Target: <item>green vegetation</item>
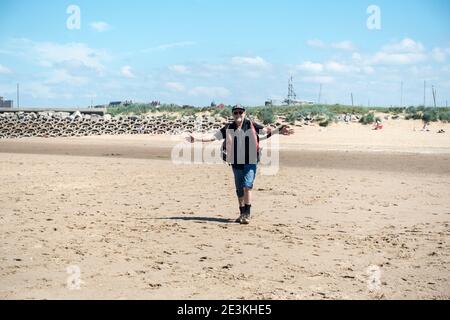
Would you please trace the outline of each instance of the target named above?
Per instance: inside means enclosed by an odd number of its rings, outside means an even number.
[[[426,122],[434,122],[438,121],[439,117],[439,115],[438,111],[433,109],[434,110],[428,110],[424,111],[422,118],[423,121]]]
[[[434,122],[438,121],[449,122],[450,120],[450,108],[431,108],[433,107],[426,108],[422,106],[417,107],[409,107],[405,109],[405,119],[423,120],[425,122]]]
[[[114,116],[116,115],[127,114],[133,114],[138,115],[147,113],[151,111],[151,105],[149,104],[133,104],[131,105],[126,105],[128,106],[122,105],[117,107],[109,108],[108,109],[108,113]]]
[[[319,124],[319,126],[324,127],[326,127],[335,122],[337,122],[337,116],[335,113],[328,111],[319,116],[317,120]]]
[[[227,107],[223,108],[225,109],[216,109],[212,110],[211,114],[214,116],[219,116],[226,119],[230,117],[231,115],[231,106]]]
[[[272,109],[270,108],[265,108],[260,110],[257,112],[257,116],[265,125],[274,123],[275,119],[274,113]]]
[[[370,112],[370,113],[363,115],[359,121],[361,123],[365,125],[374,123],[375,121],[375,117],[374,113]]]
[[[286,117],[286,120],[288,123],[293,125],[298,118],[298,115],[297,114],[292,112],[293,113],[289,113]]]
[[[439,115],[439,120],[445,122],[450,122],[450,111],[443,111],[445,112],[440,112]]]
[[[337,114],[325,106],[321,106],[317,105],[318,106],[306,106],[300,109],[293,107],[298,110],[289,111],[286,115],[286,121],[291,124],[293,124],[297,121],[308,119],[315,119],[320,125],[325,127],[334,122],[337,121]]]
[[[273,124],[279,115],[285,117],[287,122],[293,124],[297,121],[310,120],[316,122],[322,126],[327,126],[338,120],[338,116],[346,114],[355,115],[360,117],[360,122],[364,124],[369,124],[376,121],[375,113],[385,113],[394,116],[402,115],[407,119],[414,119],[422,120],[426,122],[435,121],[450,122],[450,108],[439,107],[435,108],[430,107],[424,108],[423,106],[402,108],[398,107],[370,107],[338,105],[306,105],[302,106],[277,106],[267,107],[263,106],[247,107],[247,115],[256,117],[265,124]],[[181,106],[173,104],[164,104],[157,107],[150,104],[130,104],[132,105],[108,108],[108,113],[114,115],[127,114],[142,114],[158,112],[177,113],[183,116],[194,116],[201,112],[208,112],[213,116],[219,116],[226,119],[231,116],[231,106],[226,106],[222,109],[211,107],[205,107]]]
[[[149,113],[161,112],[172,113],[178,113],[181,115],[194,115],[201,112],[208,111],[208,109],[212,110],[214,108],[199,108],[192,106],[181,106],[174,104],[163,104],[159,106],[153,106],[150,104],[131,104],[126,106],[122,105],[115,107],[108,107],[107,112],[112,115],[128,115],[132,114],[139,115]]]

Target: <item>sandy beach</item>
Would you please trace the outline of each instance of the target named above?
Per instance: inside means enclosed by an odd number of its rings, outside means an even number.
[[[170,150],[181,140],[164,136],[127,135],[62,138],[32,138],[0,140],[0,299],[450,299],[450,124],[433,123],[430,132],[421,132],[421,121],[389,120],[381,131],[372,131],[370,126],[340,123],[326,128],[315,126],[296,127],[294,136],[280,138],[280,169],[276,176],[258,175],[255,184],[251,225],[243,226],[233,222],[238,214],[231,169],[226,164],[206,164],[174,165],[170,160]],[[74,274],[77,287],[71,287]],[[445,129],[445,134],[437,134],[438,129]]]

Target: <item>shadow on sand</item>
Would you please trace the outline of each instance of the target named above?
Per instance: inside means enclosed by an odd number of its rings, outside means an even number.
[[[230,224],[235,223],[235,219],[216,218],[212,217],[168,217],[166,218],[156,218],[154,219],[161,220],[180,220],[189,221],[208,222],[228,223]]]

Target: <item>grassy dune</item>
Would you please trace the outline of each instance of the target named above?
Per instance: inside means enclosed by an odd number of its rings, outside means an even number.
[[[339,115],[349,114],[357,116],[362,124],[370,124],[377,120],[376,114],[381,113],[401,117],[407,120],[412,119],[427,122],[441,121],[446,122],[450,122],[450,108],[442,107],[426,107],[421,106],[415,107],[370,107],[339,105],[310,105],[308,106],[277,106],[269,107],[259,106],[247,107],[247,113],[252,116],[256,117],[266,124],[271,124],[277,121],[277,116],[285,117],[286,121],[290,123],[294,123],[298,120],[310,119],[318,123],[323,126],[327,126],[332,123],[337,121]],[[195,116],[196,114],[208,112],[213,116],[229,117],[231,113],[231,106],[227,106],[223,109],[208,107],[203,108],[190,106],[181,106],[173,104],[166,104],[156,107],[149,104],[130,104],[132,105],[108,108],[108,113],[113,115],[132,114],[140,115],[160,112],[176,114],[178,116]]]

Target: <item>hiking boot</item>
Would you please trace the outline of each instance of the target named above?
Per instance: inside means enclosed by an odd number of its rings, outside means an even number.
[[[240,216],[235,220],[236,223],[240,223],[245,211],[245,206],[241,207],[239,207],[240,212]]]
[[[245,224],[245,225],[249,224],[250,220],[250,215],[246,214],[242,215],[240,220],[240,224]]]

